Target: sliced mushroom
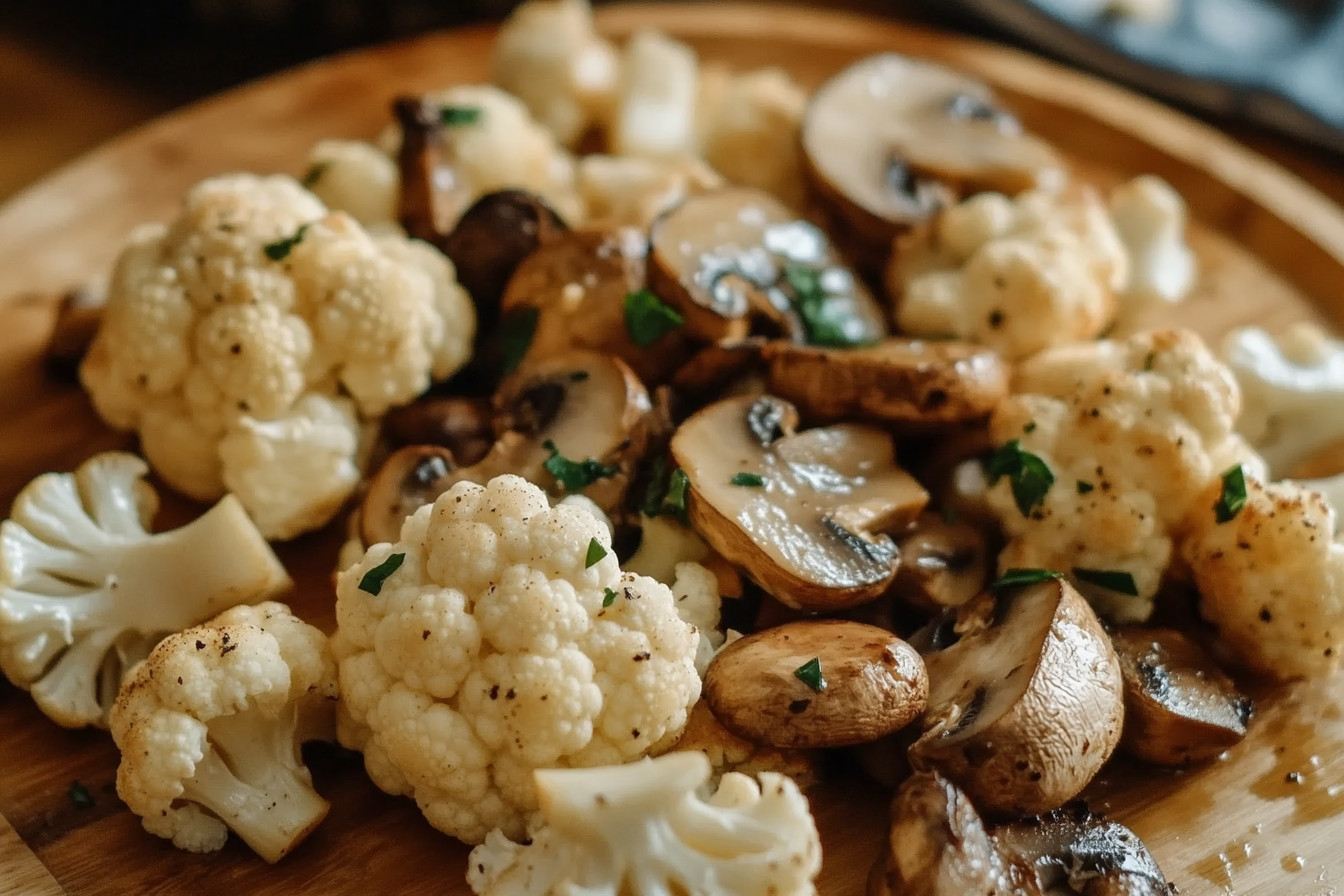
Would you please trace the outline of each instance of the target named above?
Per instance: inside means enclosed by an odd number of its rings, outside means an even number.
[[[711,662],[704,677],[704,698],[717,719],[730,731],[754,743],[789,749],[829,748],[870,742],[906,726],[924,711],[929,685],[921,659],[913,648],[883,629],[848,621],[814,619],[790,623],[746,636],[723,648]]]
[[[954,644],[925,653],[931,688],[923,735],[910,749],[911,764],[918,769],[937,769],[965,790],[984,812],[1021,815],[1046,813],[1075,797],[1098,771],[1119,742],[1123,715],[1123,696],[1119,664],[1108,638],[1086,600],[1063,579],[1050,578],[1036,584],[1005,590],[997,599],[988,592],[959,609],[951,632],[935,631],[956,638]]]
[[[857,237],[886,249],[894,235],[959,197],[984,190],[1014,194],[1028,188],[1054,186],[1064,181],[1063,163],[1048,145],[1027,134],[984,84],[938,64],[890,53],[869,56],[840,72],[815,92],[803,121],[802,142],[809,175],[822,195]]]
[[[976,527],[964,522],[949,522],[937,514],[923,513],[919,518],[912,531],[898,541],[902,559],[892,590],[895,596],[920,609],[933,612],[962,606],[982,591],[987,581],[989,566],[985,537]]]
[[[1087,896],[1168,896],[1173,892],[1158,864],[1139,837],[1125,826],[1092,814],[1084,807],[1068,807],[1038,818],[994,828],[991,833],[1002,851],[1030,863],[1046,893],[1067,892]]]
[[[668,384],[680,394],[697,403],[721,395],[735,383],[758,370],[762,365],[762,352],[768,341],[760,337],[750,337],[740,340],[723,340],[704,347],[679,367]]]
[[[460,211],[469,203],[470,197],[464,186],[449,180],[446,185],[440,173],[444,168],[445,149],[440,124],[442,111],[440,104],[426,97],[400,96],[393,100],[392,110],[401,132],[398,165],[400,177],[399,220],[409,236],[437,244],[441,235],[447,233]]]
[[[820,423],[857,419],[920,428],[942,428],[987,417],[1009,392],[1009,373],[1006,365],[994,351],[967,343],[887,339],[873,346],[841,349],[794,345],[778,340],[766,344],[761,352],[768,365],[767,386],[771,392],[795,403],[807,418]]]
[[[559,235],[522,261],[509,281],[502,300],[503,312],[511,315],[527,309],[536,309],[536,325],[526,357],[538,359],[574,348],[604,352],[621,358],[649,385],[661,384],[693,351],[682,328],[670,319],[641,320],[640,315],[658,317],[664,311],[656,297],[643,296],[650,306],[635,305],[627,312],[627,298],[645,289],[645,269],[648,247],[643,233],[630,227],[610,230],[578,230]]]
[[[88,286],[83,286],[69,290],[61,298],[52,332],[48,340],[44,356],[45,365],[51,373],[62,378],[75,379],[80,364],[101,324],[106,298],[106,291]]]
[[[414,445],[433,445],[447,448],[458,466],[470,466],[482,459],[495,441],[490,403],[484,399],[454,396],[426,395],[407,405],[391,409],[381,420],[382,436],[392,448]]]
[[[838,258],[821,228],[799,217],[767,192],[744,187],[731,187],[688,198],[656,219],[650,231],[650,286],[683,316],[688,334],[703,341],[741,340],[754,329],[795,341],[832,345],[864,344],[878,340],[887,332],[882,310],[864,285]]]
[[[929,497],[922,487],[895,462],[892,438],[881,430],[853,423],[795,433],[797,411],[790,403],[771,396],[726,399],[699,411],[680,426],[671,440],[672,456],[688,477],[690,488],[687,505],[693,526],[717,553],[741,568],[768,593],[791,607],[813,610],[833,610],[871,600],[884,592],[896,573],[900,554],[888,533],[901,531],[921,513]]]
[[[408,445],[390,455],[370,480],[358,513],[359,537],[366,547],[376,543],[397,541],[404,520],[425,504],[432,503],[447,486],[443,485],[457,468],[451,451],[438,445]]]
[[[1121,748],[1138,758],[1161,765],[1181,765],[1214,757],[1244,739],[1254,706],[1219,669],[1213,657],[1179,631],[1170,629],[1128,628],[1112,632],[1112,640],[1120,662],[1124,682],[1125,718]]]

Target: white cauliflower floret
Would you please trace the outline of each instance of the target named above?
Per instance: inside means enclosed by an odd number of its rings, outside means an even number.
[[[998,560],[1000,568],[1042,568],[1065,572],[1101,614],[1120,622],[1144,621],[1152,611],[1152,601],[1172,557],[1173,539],[1198,496],[1226,468],[1241,461],[1258,470],[1252,453],[1231,429],[1240,405],[1236,382],[1195,334],[1185,331],[1154,331],[1124,340],[1065,346],[1044,352],[1019,366],[1013,394],[991,417],[991,436],[999,447],[987,470],[996,481],[986,496],[1010,540]],[[1114,580],[1127,574],[1134,586],[1102,587],[1095,580]],[[1087,571],[1110,574],[1087,579]]]
[[[615,48],[595,32],[591,8],[587,0],[531,0],[518,6],[502,24],[495,45],[494,82],[520,99],[539,122],[550,130],[560,142],[573,148],[589,130],[605,121],[614,100],[619,67]]]
[[[724,896],[813,896],[821,861],[821,845],[806,799],[788,777],[763,771],[758,782],[738,773],[725,774],[712,796],[699,795],[710,778],[710,763],[698,752],[676,752],[660,758],[612,768],[536,772],[541,824],[531,829],[527,846],[513,843],[497,830],[470,854],[467,881],[478,896],[561,896],[581,892],[588,896]]]
[[[696,155],[696,108],[698,96],[698,59],[690,47],[656,31],[640,31],[630,38],[622,56],[616,102],[608,135],[611,151],[617,154],[658,158],[677,158]]]
[[[697,117],[697,142],[704,160],[732,183],[758,188],[772,193],[794,209],[802,210],[808,201],[799,133],[808,98],[806,92],[781,68],[766,68],[737,75],[720,66],[706,66],[701,69]]]
[[[322,526],[355,485],[348,466],[357,460],[357,441],[342,436],[348,463],[331,462],[321,466],[335,478],[288,491],[291,497],[315,502],[282,510],[246,484],[267,475],[236,463],[263,458],[267,452],[240,448],[266,428],[318,434],[329,455],[335,442],[331,434],[346,392],[360,416],[369,421],[461,368],[469,357],[475,325],[473,304],[456,282],[452,263],[430,246],[398,237],[372,238],[345,213],[331,212],[290,178],[231,175],[204,181],[189,191],[177,221],[136,231],[114,269],[103,322],[80,370],[81,379],[101,417],[115,427],[137,431],[150,464],[174,488],[202,502],[220,497],[229,483],[238,483],[245,508],[265,519],[262,533],[275,538]],[[322,416],[307,423],[300,419],[308,408]],[[235,464],[226,469],[225,452]]]
[[[695,629],[678,618],[672,591],[652,579],[620,572],[606,527],[586,510],[562,505],[551,508],[542,489],[508,474],[481,485],[461,482],[406,520],[398,543],[373,545],[360,563],[338,575],[336,651],[345,698],[338,720],[341,743],[364,751],[366,767],[376,784],[390,793],[411,795],[434,827],[468,842],[480,842],[493,827],[521,838],[526,816],[537,808],[531,773],[536,768],[601,765],[629,761],[662,747],[679,734],[701,687],[694,665],[698,638]]]
[[[1289,482],[1264,484],[1253,474],[1244,475],[1246,502],[1231,518],[1221,522],[1215,507],[1224,505],[1221,482],[1210,487],[1192,509],[1182,553],[1200,593],[1199,613],[1216,627],[1218,640],[1228,648],[1232,661],[1278,681],[1326,673],[1337,666],[1344,644],[1344,546],[1333,539],[1336,512],[1321,495],[1301,485]]]
[[[1135,178],[1115,189],[1110,196],[1111,219],[1129,257],[1129,272],[1121,295],[1120,325],[1125,326],[1149,312],[1164,313],[1186,296],[1195,282],[1197,261],[1185,240],[1186,208],[1181,195],[1165,181],[1153,174]]]
[[[276,862],[295,847],[324,819],[330,805],[316,792],[299,752],[303,741],[330,736],[332,711],[337,697],[335,668],[325,635],[293,616],[284,604],[266,603],[253,607],[237,607],[200,626],[167,637],[130,672],[110,716],[111,733],[122,755],[117,777],[118,796],[142,819],[146,830],[188,851],[205,852],[222,848],[230,828],[267,862]]]
[[[689,196],[723,186],[723,178],[696,158],[656,159],[598,154],[586,156],[578,162],[577,183],[579,194],[585,206],[585,221],[588,226],[616,227],[627,226],[646,229],[657,216]]]
[[[147,465],[134,455],[109,451],[85,462],[72,474],[45,473],[27,485],[15,499],[10,518],[0,524],[0,669],[16,685],[30,690],[40,710],[64,727],[103,725],[125,669],[148,654],[161,637],[199,623],[228,606],[262,599],[289,588],[289,576],[237,501],[229,495],[198,519],[179,529],[152,535],[146,529],[157,508],[157,496],[143,480]]]
[[[364,141],[329,139],[318,142],[309,154],[309,166],[302,180],[303,185],[331,210],[346,212],[366,228],[389,229],[397,227],[400,179],[395,161],[377,147]]]
[[[718,649],[723,646],[724,636],[720,629],[721,596],[718,576],[700,562],[709,560],[714,554],[695,531],[669,516],[641,517],[642,538],[639,547],[623,566],[627,572],[650,577],[671,587],[682,619],[698,628],[700,640],[696,660],[697,672],[702,675]]]
[[[1290,327],[1276,338],[1258,327],[1241,328],[1228,334],[1221,346],[1222,357],[1235,374],[1243,395],[1244,410],[1237,429],[1260,452],[1274,475],[1281,476],[1314,453],[1344,439],[1344,342],[1333,339],[1318,325],[1303,323]]]
[[[679,616],[697,629],[699,640],[695,662],[697,673],[702,677],[718,649],[723,645],[724,635],[720,628],[721,599],[718,580],[714,572],[695,562],[677,563],[675,570],[675,579],[670,583]]]
[[[944,211],[927,224],[898,239],[887,275],[888,288],[897,301],[894,321],[901,330],[915,336],[956,336],[991,346],[1011,360],[1026,357],[1045,348],[1095,338],[1112,322],[1117,306],[1116,292],[1125,284],[1128,274],[1126,254],[1103,206],[1090,190],[1083,189],[1062,193],[1033,191],[1012,199],[996,193],[978,194]]]

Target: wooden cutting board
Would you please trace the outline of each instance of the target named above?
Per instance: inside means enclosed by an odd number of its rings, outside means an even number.
[[[886,49],[931,56],[968,70],[998,87],[1030,127],[1057,142],[1085,176],[1105,185],[1146,171],[1161,174],[1183,191],[1197,220],[1193,237],[1204,270],[1198,293],[1170,317],[1213,338],[1235,325],[1256,321],[1273,328],[1304,318],[1344,319],[1344,215],[1304,184],[1199,124],[1115,88],[1014,51],[880,21],[820,12],[718,4],[610,7],[600,14],[602,28],[616,38],[652,25],[690,41],[704,56],[746,67],[780,64],[811,85],[861,55]],[[56,306],[50,294],[105,271],[130,225],[169,216],[183,189],[205,175],[234,169],[301,172],[309,145],[323,136],[371,136],[383,126],[392,95],[487,77],[493,34],[485,29],[436,35],[318,63],[235,91],[129,133],[12,200],[0,213],[0,508],[32,477],[46,470],[67,470],[97,450],[126,443],[100,426],[77,389],[44,376],[37,359]],[[335,806],[328,820],[298,852],[273,869],[233,842],[216,856],[189,856],[144,833],[112,791],[117,755],[105,733],[61,731],[38,715],[23,692],[0,683],[0,823],[0,894],[365,894],[463,894],[464,848],[428,828],[410,802],[381,795],[364,777],[357,759],[330,750],[312,758],[318,785]],[[1211,894],[1326,896],[1344,884],[1344,678],[1259,694],[1260,709],[1249,738],[1213,765],[1176,773],[1115,764],[1088,791],[1094,806],[1128,823],[1143,837],[1184,896]],[[861,780],[841,778],[813,795],[827,854],[820,890],[828,896],[859,893],[883,835],[886,794]],[[281,549],[300,585],[293,601],[300,614],[330,628],[332,621],[331,571],[339,536],[327,531]],[[65,794],[76,778],[93,792],[94,807],[77,809]]]

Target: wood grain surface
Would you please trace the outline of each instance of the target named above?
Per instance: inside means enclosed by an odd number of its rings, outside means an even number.
[[[611,7],[601,12],[601,27],[616,37],[650,25],[681,35],[706,55],[744,67],[777,64],[811,85],[866,52],[891,49],[938,57],[998,85],[1029,126],[1054,140],[1085,176],[1105,185],[1138,173],[1157,172],[1182,189],[1197,220],[1192,237],[1204,271],[1197,293],[1171,317],[1213,338],[1232,326],[1256,321],[1273,328],[1304,317],[1344,322],[1344,216],[1308,186],[1207,128],[1115,88],[1018,53],[894,24],[835,14],[714,3],[697,6]],[[489,30],[441,34],[319,63],[217,98],[124,136],[15,198],[0,213],[0,505],[6,507],[21,485],[43,470],[69,469],[95,451],[127,441],[101,427],[78,390],[45,375],[37,358],[55,311],[54,292],[103,273],[131,224],[168,217],[183,189],[202,176],[232,169],[301,172],[307,148],[320,136],[372,136],[385,122],[393,94],[483,78],[492,49]],[[379,794],[363,776],[357,757],[329,748],[310,753],[318,787],[335,805],[328,820],[296,854],[272,869],[233,841],[219,855],[189,856],[144,833],[111,789],[118,757],[105,733],[64,731],[43,720],[21,690],[0,683],[0,859],[0,894],[58,893],[52,879],[69,894],[414,894],[463,894],[464,848],[430,829],[409,802]],[[1337,677],[1271,693],[1257,692],[1260,710],[1248,739],[1212,765],[1176,773],[1114,763],[1087,792],[1094,805],[1127,822],[1146,840],[1183,896],[1328,896],[1344,885],[1344,681]],[[883,835],[886,793],[862,780],[839,775],[812,794],[827,853],[820,890],[828,896],[859,893]],[[333,600],[329,580],[339,536],[328,530],[282,548],[299,586],[293,601],[301,615],[330,628]],[[65,794],[72,779],[85,783],[95,806],[77,809]],[[191,511],[169,501],[168,519]]]

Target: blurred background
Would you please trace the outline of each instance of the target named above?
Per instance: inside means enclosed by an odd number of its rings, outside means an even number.
[[[516,4],[507,0],[0,0],[0,201],[96,144],[149,118],[231,86],[322,55],[436,29],[501,19]],[[1344,133],[1322,123],[1322,116],[1344,123],[1344,3],[1321,0],[814,0],[810,5],[875,14],[997,39],[1084,64],[1185,106],[1285,164],[1341,202],[1344,197]]]

